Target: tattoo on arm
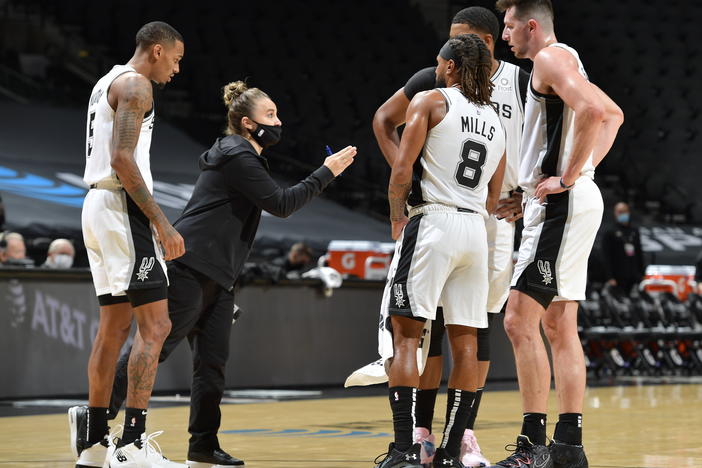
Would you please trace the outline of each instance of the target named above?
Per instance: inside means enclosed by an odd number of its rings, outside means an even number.
[[[412,184],[411,181],[406,183],[390,183],[388,189],[388,198],[390,209],[390,218],[392,222],[399,221],[403,218],[406,204]]]
[[[127,192],[144,214],[154,223],[166,220],[165,216],[153,199],[145,183],[134,158],[134,154],[138,141],[145,112],[153,105],[151,84],[145,80],[128,77],[123,84],[115,113],[114,121],[112,147],[112,157],[113,167],[120,181]]]

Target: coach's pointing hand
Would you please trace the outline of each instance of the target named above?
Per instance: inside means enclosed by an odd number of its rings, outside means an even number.
[[[352,163],[357,152],[357,148],[353,146],[347,146],[347,147],[332,155],[326,158],[324,162],[324,166],[331,170],[331,171],[335,177],[339,175]]]
[[[154,224],[158,239],[162,246],[164,251],[164,260],[172,260],[182,256],[185,252],[184,241],[182,237],[178,232],[167,220],[161,223]]]

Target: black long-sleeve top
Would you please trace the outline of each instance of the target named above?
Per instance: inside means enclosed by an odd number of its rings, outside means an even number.
[[[288,188],[281,188],[270,175],[267,160],[258,154],[248,141],[237,135],[230,135],[217,140],[211,148],[200,157],[199,164],[201,171],[192,195],[181,216],[173,225],[184,238],[186,253],[176,261],[204,274],[228,290],[232,290],[245,261],[249,255],[259,223],[262,209],[277,217],[286,217],[298,210],[320,193],[335,177],[326,166],[321,166],[300,183]]]

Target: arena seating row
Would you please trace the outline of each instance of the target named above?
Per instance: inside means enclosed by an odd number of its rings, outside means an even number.
[[[161,18],[179,27],[187,42],[183,71],[169,88],[186,92],[195,118],[206,117],[212,136],[221,130],[223,110],[218,90],[228,81],[247,77],[251,84],[265,89],[278,102],[285,125],[285,145],[278,148],[307,166],[317,162],[326,143],[335,148],[351,142],[359,146],[360,156],[347,175],[383,191],[388,171],[373,138],[370,123],[374,110],[416,70],[432,63],[445,31],[434,31],[426,22],[417,7],[406,0],[352,2],[314,5],[300,0],[283,1],[265,0],[239,7],[223,0],[213,0],[182,8],[173,2],[125,0],[46,2],[35,0],[61,24],[80,30],[92,54],[109,54],[104,65],[126,60],[132,52],[134,31],[146,21]],[[697,122],[702,111],[702,96],[697,87],[702,53],[696,33],[702,14],[702,3],[683,0],[660,1],[650,0],[594,0],[587,2],[555,2],[557,37],[578,49],[591,79],[611,96],[625,111],[626,121],[609,156],[598,170],[600,174],[618,176],[618,197],[632,201],[637,207],[658,206],[658,212],[691,222],[702,221],[702,187],[695,178],[702,170],[698,147],[702,142]],[[499,40],[496,55],[510,61],[516,61],[504,43]],[[494,0],[476,0],[470,4],[494,8]],[[463,2],[449,1],[454,12],[466,6]],[[528,70],[530,61],[519,61]]]
[[[629,295],[615,288],[607,287],[600,293],[594,291],[586,301],[581,302],[579,317],[579,328],[589,370],[593,376],[600,378],[616,376],[702,375],[702,296],[691,294],[686,301],[681,301],[672,293],[651,293],[639,291]]]

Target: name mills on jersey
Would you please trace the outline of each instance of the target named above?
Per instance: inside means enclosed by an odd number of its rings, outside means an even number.
[[[462,126],[462,131],[482,136],[490,141],[494,139],[495,127],[491,125],[489,126],[489,130],[486,131],[488,124],[484,121],[475,117],[471,116],[461,116]]]

